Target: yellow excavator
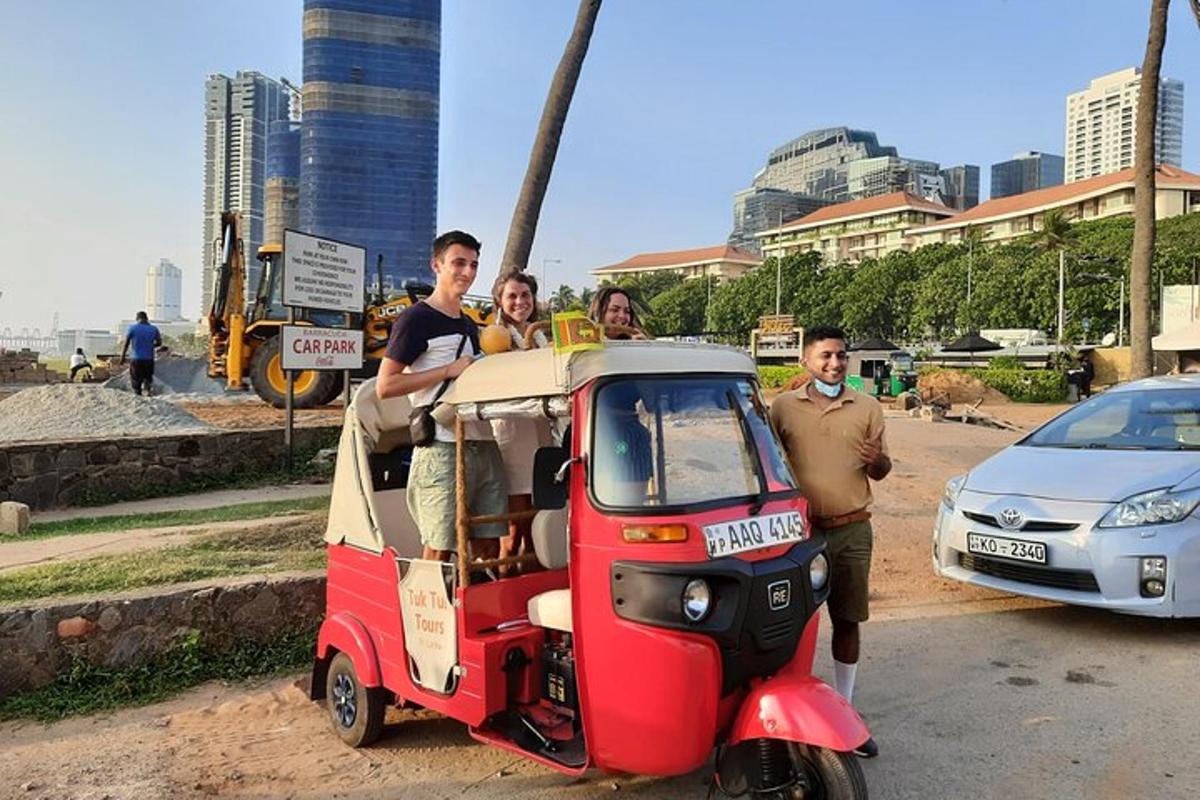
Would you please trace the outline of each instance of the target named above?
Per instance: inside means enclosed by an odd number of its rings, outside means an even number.
[[[244,288],[246,273],[239,213],[223,212],[220,238],[215,244],[214,293],[208,316],[209,331],[208,376],[225,380],[228,390],[245,390],[247,378],[258,397],[278,408],[285,407],[287,383],[280,356],[280,332],[287,319],[287,309],[282,304],[282,245],[269,243],[259,248],[257,256],[262,266],[255,302],[247,311]],[[364,335],[365,366],[354,377],[368,377],[376,373],[397,316],[432,290],[425,286],[407,287],[404,297],[384,298],[381,262],[377,266],[377,291],[360,314],[351,315],[351,327],[360,327]],[[326,405],[342,392],[343,372],[296,371],[293,389],[294,408],[308,408]],[[297,309],[295,324],[346,328],[346,315],[340,312]],[[464,312],[482,326],[490,320],[490,298],[468,297]]]

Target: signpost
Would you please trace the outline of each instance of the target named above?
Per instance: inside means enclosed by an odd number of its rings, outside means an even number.
[[[294,416],[293,398],[295,371],[300,370],[342,370],[347,404],[352,370],[362,366],[364,348],[362,331],[353,326],[353,315],[364,313],[365,248],[292,230],[285,230],[282,264],[282,302],[288,309],[288,321],[281,331],[281,365],[287,376],[285,443],[288,451],[288,469],[292,469]],[[343,312],[346,329],[296,325],[296,308]]]

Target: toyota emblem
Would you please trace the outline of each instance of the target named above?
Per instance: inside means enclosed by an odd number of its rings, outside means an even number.
[[[1020,529],[1024,523],[1024,518],[1022,513],[1014,508],[1008,508],[1001,511],[998,518],[1001,527],[1012,530]]]

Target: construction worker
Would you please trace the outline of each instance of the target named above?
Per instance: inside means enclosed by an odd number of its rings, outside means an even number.
[[[76,374],[81,370],[88,369],[88,376],[90,376],[93,368],[87,359],[82,348],[77,348],[74,354],[70,356],[69,366],[70,370],[70,382],[74,382]]]
[[[139,311],[136,316],[136,323],[130,326],[125,337],[120,360],[121,365],[126,362],[126,356],[132,341],[133,347],[133,358],[130,362],[130,382],[134,393],[140,396],[144,385],[148,397],[151,393],[154,371],[155,350],[163,344],[158,328],[151,324],[145,311]]]

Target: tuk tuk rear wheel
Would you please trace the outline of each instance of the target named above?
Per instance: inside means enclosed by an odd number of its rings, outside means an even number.
[[[808,745],[792,744],[791,755],[797,775],[803,776],[809,791],[798,790],[795,800],[867,800],[868,794],[866,783],[856,756],[851,753],[844,753]]]
[[[352,747],[360,747],[372,744],[381,736],[385,713],[384,690],[378,687],[364,687],[358,678],[351,659],[346,653],[339,652],[331,661],[326,679],[326,701],[333,727],[340,739]]]

